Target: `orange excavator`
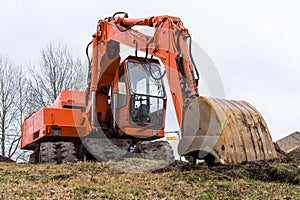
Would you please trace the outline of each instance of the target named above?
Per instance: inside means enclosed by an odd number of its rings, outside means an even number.
[[[276,151],[266,124],[259,112],[247,102],[219,99],[200,96],[198,89],[199,74],[193,59],[191,51],[191,37],[180,18],[165,15],[146,18],[129,18],[127,13],[117,12],[111,17],[99,20],[92,42],[87,47],[87,53],[89,64],[88,82],[86,92],[78,91],[62,91],[51,107],[45,107],[26,118],[22,127],[21,148],[35,151],[30,157],[30,163],[54,162],[58,163],[69,162],[80,159],[94,159],[105,161],[131,155],[138,155],[150,159],[160,159],[170,162],[174,161],[173,150],[167,141],[155,141],[165,136],[165,125],[167,101],[173,102],[181,134],[178,150],[179,155],[185,156],[187,160],[196,163],[198,159],[205,160],[207,164],[222,163],[238,163],[246,161],[266,160],[276,158]],[[149,35],[134,27],[151,27],[153,32]],[[131,55],[121,53],[122,48],[131,49]],[[171,98],[167,98],[166,91],[167,85],[170,89]],[[89,57],[89,48],[92,44],[92,58]]]

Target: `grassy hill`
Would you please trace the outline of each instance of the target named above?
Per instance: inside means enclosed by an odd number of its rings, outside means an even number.
[[[230,166],[217,166],[209,168],[204,166],[196,166],[188,163],[176,162],[162,169],[159,169],[153,172],[137,172],[136,167],[143,165],[141,169],[145,169],[149,163],[146,163],[142,160],[131,159],[126,161],[103,163],[93,162],[65,163],[60,165],[50,164],[41,164],[35,165],[10,163],[0,162],[0,199],[219,199],[300,199],[300,168],[294,164],[290,163],[271,162],[267,163],[261,162]],[[129,172],[132,170],[136,172]]]

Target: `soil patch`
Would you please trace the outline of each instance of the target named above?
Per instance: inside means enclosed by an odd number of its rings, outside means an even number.
[[[207,176],[212,176],[219,180],[230,179],[247,179],[258,180],[266,182],[274,182],[296,184],[300,184],[300,148],[299,148],[288,154],[281,159],[278,159],[269,161],[265,161],[247,162],[239,164],[231,165],[217,165],[210,167],[203,165],[197,165],[190,163],[179,161],[173,163],[162,169],[156,170],[156,173],[160,173],[168,171],[176,171],[180,172],[187,171],[202,170]]]
[[[16,162],[11,159],[6,157],[0,156],[0,162],[4,162],[9,163]]]
[[[300,166],[300,147],[297,148],[287,154],[282,160],[283,162],[288,163],[292,163],[298,166],[299,168]]]

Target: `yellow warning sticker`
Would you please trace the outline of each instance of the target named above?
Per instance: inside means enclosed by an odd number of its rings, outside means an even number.
[[[169,136],[165,138],[168,140],[175,140],[175,136]]]

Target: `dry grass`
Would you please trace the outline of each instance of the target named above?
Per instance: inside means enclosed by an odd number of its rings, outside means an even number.
[[[0,189],[1,187],[0,199],[219,199],[291,199],[300,199],[300,187],[299,182],[290,183],[286,182],[282,183],[274,181],[266,182],[248,176],[248,168],[244,166],[227,169],[223,173],[213,169],[201,168],[194,169],[191,171],[185,169],[189,167],[181,163],[173,164],[173,167],[169,168],[160,172],[148,172],[142,173],[122,172],[99,163],[87,163],[71,163],[59,165],[42,164],[36,165],[8,163],[0,163]],[[299,175],[300,169],[292,165],[281,165],[271,164],[285,173],[291,172]],[[177,165],[181,167],[176,168]]]

